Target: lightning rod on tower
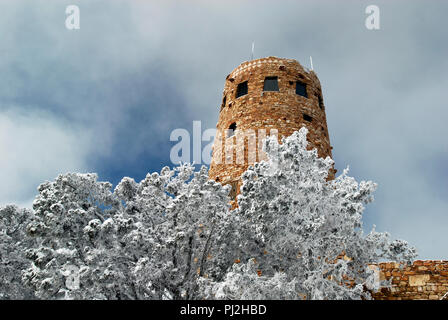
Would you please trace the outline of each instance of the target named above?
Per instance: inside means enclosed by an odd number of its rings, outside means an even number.
[[[255,42],[252,42],[251,58],[250,60],[253,60],[254,58],[254,46]]]

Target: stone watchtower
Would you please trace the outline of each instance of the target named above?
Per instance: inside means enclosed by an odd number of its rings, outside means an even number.
[[[299,64],[296,60],[273,57],[268,57],[242,63],[226,77],[213,151],[209,174],[210,178],[222,183],[232,185],[231,197],[234,199],[239,191],[241,174],[253,163],[267,158],[261,151],[261,140],[267,135],[275,134],[277,129],[279,139],[290,135],[305,125],[309,131],[308,136],[309,148],[317,148],[319,157],[332,156],[321,86],[318,78],[314,72],[308,70]],[[329,176],[334,177],[334,170]]]

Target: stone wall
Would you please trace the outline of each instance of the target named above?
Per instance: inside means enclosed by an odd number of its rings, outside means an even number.
[[[304,68],[296,60],[268,57],[243,63],[230,73],[226,78],[219,118],[209,174],[210,178],[225,184],[232,183],[234,196],[239,190],[240,185],[239,180],[241,175],[249,165],[266,158],[261,149],[261,141],[264,136],[260,129],[264,129],[267,135],[273,133],[272,129],[277,129],[279,138],[288,136],[305,125],[309,131],[308,136],[309,148],[317,148],[319,156],[324,157],[332,155],[320,82],[315,73]],[[279,91],[263,91],[265,77],[277,76]],[[246,81],[248,85],[248,93],[237,98],[237,86]],[[297,80],[306,85],[306,97],[296,94],[296,84]],[[227,131],[232,124],[237,125],[233,136],[228,137]],[[255,156],[250,156],[248,151],[256,149]],[[334,170],[330,174],[334,177]]]
[[[448,299],[448,295],[444,297],[448,290],[448,261],[427,260],[429,261],[416,260],[411,266],[401,266],[397,263],[382,263],[378,265],[379,269],[379,274],[380,280],[392,280],[392,286],[389,288],[382,288],[380,292],[373,294],[374,300],[433,300]]]

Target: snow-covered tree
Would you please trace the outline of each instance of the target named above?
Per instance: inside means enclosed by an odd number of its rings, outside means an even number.
[[[383,259],[408,262],[415,258],[415,250],[404,241],[391,241],[387,233],[379,233],[373,230],[365,236],[362,227],[362,215],[365,204],[371,202],[375,184],[369,181],[356,182],[354,178],[348,177],[348,169],[334,180],[327,181],[328,173],[333,164],[333,160],[319,158],[316,150],[307,150],[307,129],[303,128],[279,144],[274,136],[267,141],[265,150],[269,157],[268,161],[255,164],[243,174],[241,192],[238,198],[239,207],[235,213],[239,218],[240,248],[251,260],[241,260],[241,266],[233,266],[222,282],[203,281],[206,294],[209,298],[228,299],[350,299],[370,298],[370,293],[364,289],[375,289],[375,273],[367,266]]]
[[[37,297],[47,299],[59,298],[68,299],[191,299],[199,297],[197,277],[221,278],[232,263],[227,252],[237,245],[229,209],[228,188],[208,179],[206,167],[195,173],[193,166],[184,164],[172,170],[166,167],[159,173],[148,174],[140,184],[129,178],[124,178],[111,193],[111,183],[97,182],[97,175],[73,173],[59,176],[55,181],[42,184],[33,206],[37,215],[28,228],[28,233],[37,240],[38,246],[27,251],[27,255],[33,262],[23,275],[24,281],[35,289]]]
[[[197,279],[204,276],[213,279],[221,279],[233,261],[229,252],[235,251],[238,244],[232,217],[229,213],[228,187],[224,187],[209,178],[205,166],[195,173],[192,165],[183,164],[171,171],[167,166],[161,172],[149,175],[139,184],[128,178],[123,179],[114,191],[126,205],[123,215],[135,219],[135,227],[126,237],[126,250],[138,257],[133,273],[143,292],[142,297],[160,299],[193,299],[201,297]]]
[[[34,240],[26,236],[26,226],[31,221],[33,214],[32,210],[26,209],[20,209],[14,205],[8,205],[0,208],[0,300],[5,299],[34,299],[34,293],[32,289],[23,284],[20,271],[28,267],[29,263],[25,256],[25,250],[32,248],[35,245]]]
[[[112,185],[106,182],[98,182],[96,174],[82,174],[70,173],[64,175],[60,175],[52,182],[46,182],[40,185],[38,189],[39,193],[34,202],[35,217],[27,228],[29,236],[36,239],[37,247],[28,249],[26,253],[28,258],[32,261],[31,267],[24,271],[23,278],[24,282],[34,288],[37,297],[44,299],[62,298],[69,299],[88,299],[103,298],[112,299],[117,298],[116,293],[123,294],[128,288],[122,288],[122,278],[127,279],[127,270],[116,264],[113,258],[118,248],[118,244],[111,219],[122,206],[110,190]]]
[[[265,145],[269,160],[254,165],[245,172],[237,209],[230,210],[228,193],[230,188],[209,179],[205,166],[195,172],[194,166],[185,163],[173,169],[166,167],[159,173],[148,174],[139,184],[127,176],[112,190],[112,183],[97,181],[97,174],[70,173],[58,176],[54,181],[41,184],[33,206],[34,212],[12,206],[0,209],[0,278],[0,298],[81,299],[349,299],[370,298],[368,290],[377,287],[374,271],[367,266],[383,259],[408,262],[414,258],[415,250],[404,241],[392,241],[387,233],[379,233],[374,230],[364,236],[362,225],[363,206],[370,202],[376,185],[371,182],[356,182],[346,171],[334,180],[327,180],[333,160],[318,158],[316,150],[307,150],[306,131],[304,127],[279,144],[275,138],[268,139]],[[18,281],[21,273],[23,282]]]

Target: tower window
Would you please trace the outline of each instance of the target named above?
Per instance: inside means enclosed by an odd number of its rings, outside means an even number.
[[[227,137],[229,137],[233,136],[236,130],[236,126],[237,127],[235,122],[233,123],[229,126],[229,127],[227,131]]]
[[[324,107],[323,103],[323,99],[321,95],[320,94],[316,97],[318,97],[318,101],[320,109],[323,109]]]
[[[297,94],[306,98],[308,98],[307,92],[306,89],[306,84],[300,81],[296,81],[296,94]]]
[[[279,91],[278,81],[278,77],[266,77],[264,82],[264,86],[263,91]]]
[[[226,103],[226,96],[224,96],[223,99],[221,107],[221,111],[224,107],[225,109]]]
[[[303,114],[303,118],[305,121],[312,122],[312,117],[306,114]]]
[[[237,87],[236,99],[240,97],[248,94],[248,83],[246,80],[245,82],[239,83]]]

